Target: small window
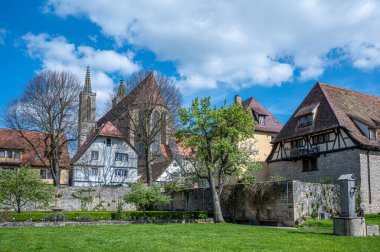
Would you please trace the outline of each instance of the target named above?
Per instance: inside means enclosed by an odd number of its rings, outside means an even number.
[[[0,150],[0,158],[5,158],[5,150]]]
[[[52,175],[50,171],[46,169],[40,169],[40,178],[43,179],[52,179]]]
[[[92,151],[91,154],[91,160],[98,160],[99,152],[97,151]]]
[[[107,138],[106,140],[106,144],[107,146],[111,146],[111,142],[112,143],[110,138]]]
[[[376,138],[376,132],[377,134],[376,129],[369,129],[369,139],[372,140],[376,140],[377,136]]]
[[[128,161],[128,155],[125,153],[115,153],[115,161]]]
[[[98,176],[98,168],[92,168],[91,171],[91,175],[94,176]]]
[[[313,158],[309,159],[303,159],[302,162],[302,170],[303,172],[312,171],[318,170],[317,161],[317,159],[316,158]]]
[[[303,141],[304,140],[301,139],[297,140],[291,141],[291,147],[292,149],[299,148],[303,147]]]
[[[18,151],[14,151],[13,153],[14,159],[20,159],[20,152]]]
[[[324,143],[330,141],[330,137],[329,133],[325,133],[327,134],[322,134],[317,136],[313,136],[312,138],[313,140],[313,144],[319,144]]]
[[[298,123],[298,127],[303,127],[311,125],[313,122],[313,115],[311,115],[313,114],[309,115],[299,118]]]
[[[259,115],[258,120],[259,124],[261,125],[265,125],[265,116],[261,115]]]
[[[128,173],[128,170],[124,169],[115,169],[115,175],[118,177],[127,177]]]
[[[7,155],[7,158],[12,158],[13,154],[12,151],[8,151],[10,150],[6,151]]]

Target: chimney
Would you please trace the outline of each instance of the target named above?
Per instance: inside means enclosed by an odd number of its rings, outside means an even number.
[[[242,104],[242,100],[240,95],[235,95],[235,103],[237,103]]]

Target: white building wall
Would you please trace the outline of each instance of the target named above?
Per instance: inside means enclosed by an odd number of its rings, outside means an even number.
[[[116,138],[111,138],[111,146],[107,146],[107,137],[98,137],[85,152],[74,165],[73,186],[95,186],[104,185],[121,184],[126,185],[137,181],[139,177],[137,171],[137,167],[138,155],[134,150],[125,140]],[[123,153],[128,155],[127,161],[115,161],[115,153]],[[91,160],[91,155],[92,151],[98,151],[98,160]],[[97,171],[95,174],[95,168]]]

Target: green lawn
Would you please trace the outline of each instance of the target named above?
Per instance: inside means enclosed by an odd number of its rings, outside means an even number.
[[[362,238],[346,237],[339,237],[332,235],[332,221],[312,221],[297,229],[283,229],[267,227],[247,226],[231,224],[165,224],[161,225],[155,224],[116,226],[53,227],[43,228],[0,228],[0,251],[255,251],[259,250],[266,251],[380,251],[380,237],[366,237]],[[380,218],[376,216],[367,220],[368,223],[379,223]]]

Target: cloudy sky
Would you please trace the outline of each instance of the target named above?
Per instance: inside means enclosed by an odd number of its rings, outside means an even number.
[[[28,80],[40,69],[65,69],[71,71],[84,81],[85,67],[90,64],[93,87],[97,94],[98,111],[102,112],[107,95],[120,78],[127,78],[132,73],[141,69],[153,69],[175,79],[185,98],[185,107],[197,96],[211,96],[215,103],[220,104],[225,100],[231,102],[237,93],[245,99],[254,96],[275,114],[284,123],[313,85],[318,81],[374,94],[380,96],[380,1],[296,0],[277,1],[267,0],[225,0],[215,1],[194,0],[190,1],[172,0],[151,1],[147,0],[76,0],[18,1],[0,1],[0,84],[0,111],[13,98],[19,96]]]

